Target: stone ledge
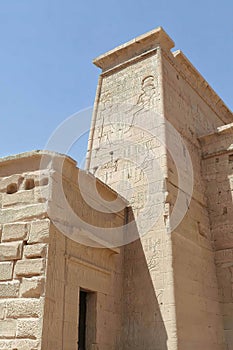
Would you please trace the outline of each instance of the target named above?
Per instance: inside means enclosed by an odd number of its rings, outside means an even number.
[[[145,34],[139,36],[111,50],[104,54],[99,56],[93,60],[93,63],[104,71],[112,68],[124,62],[129,60],[134,57],[140,56],[143,53],[159,46],[163,47],[164,49],[169,51],[174,47],[174,43],[172,39],[168,35],[161,27],[159,27]]]

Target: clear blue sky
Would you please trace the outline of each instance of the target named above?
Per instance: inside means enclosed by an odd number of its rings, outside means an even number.
[[[179,1],[169,0],[107,0],[98,1],[62,0],[0,0],[0,119],[1,123],[0,156],[43,148],[54,129],[66,118],[76,112],[93,104],[99,71],[92,63],[93,58],[124,42],[159,26],[163,26],[176,43],[176,49],[181,49],[212,86],[229,107],[232,108],[233,58],[233,2],[229,0],[218,1],[214,0]],[[79,159],[84,151],[82,146],[80,152],[75,158]]]

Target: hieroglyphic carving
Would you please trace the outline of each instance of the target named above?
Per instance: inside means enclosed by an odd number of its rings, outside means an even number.
[[[147,68],[140,73],[130,79],[128,75],[127,80],[132,82],[124,86],[121,95],[115,93],[116,85],[122,81],[123,77],[120,73],[117,81],[114,80],[114,84],[105,83],[100,98],[96,127],[98,136],[95,137],[95,151],[92,163],[96,176],[114,188],[117,192],[125,197],[130,203],[134,211],[134,215],[138,222],[138,227],[139,231],[144,231],[145,223],[149,224],[155,221],[160,210],[161,202],[161,188],[157,191],[153,191],[153,187],[162,175],[161,170],[163,166],[160,160],[163,153],[163,145],[161,141],[161,119],[155,114],[158,92],[157,86],[158,86],[157,76],[150,73]],[[98,161],[101,159],[102,164]],[[150,188],[149,184],[153,184]]]
[[[142,91],[143,91],[139,97],[137,103],[138,111],[133,114],[136,114],[140,112],[140,111],[144,109],[147,110],[152,108],[153,107],[154,107],[155,87],[154,76],[152,75],[148,75],[150,76],[146,76],[142,81]]]
[[[138,98],[136,105],[135,105],[127,111],[127,113],[132,115],[132,117],[131,124],[133,125],[137,124],[136,119],[137,115],[151,110],[155,107],[155,99],[156,95],[155,93],[156,89],[155,82],[155,78],[153,75],[149,75],[142,79],[141,84],[141,88],[142,92]]]
[[[159,269],[161,258],[161,239],[159,238],[150,237],[148,238],[142,238],[142,241],[143,249],[146,255],[146,257],[148,268],[151,271],[158,271]]]
[[[215,255],[216,262],[218,263],[233,262],[233,249],[227,249],[225,250],[217,251]]]
[[[161,239],[159,238],[150,237],[148,238],[143,239],[142,244],[143,244],[143,248],[145,252],[150,252],[154,253],[158,251],[160,248],[161,243]]]

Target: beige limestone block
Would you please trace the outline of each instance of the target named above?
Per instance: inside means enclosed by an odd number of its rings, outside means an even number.
[[[39,319],[28,319],[26,320],[22,319],[18,319],[17,322],[17,332],[16,334],[17,338],[22,338],[37,339],[40,337],[41,333],[41,320]]]
[[[1,178],[0,185],[0,191],[2,192],[6,192],[8,185],[13,184],[11,183],[15,183],[17,184],[21,176],[18,174],[14,174],[3,178]]]
[[[2,242],[7,242],[14,241],[25,240],[27,237],[28,229],[28,225],[25,223],[14,223],[10,224],[5,224],[3,227],[2,238]]]
[[[14,338],[16,334],[16,321],[14,320],[1,320],[0,323],[0,338]]]
[[[49,234],[50,220],[48,219],[44,219],[46,220],[40,220],[32,222],[31,229],[28,242],[29,244],[34,243],[44,242],[47,243],[49,239]]]
[[[13,272],[13,262],[11,261],[9,262],[0,262],[0,281],[9,280],[13,279],[12,278]]]
[[[0,299],[3,298],[11,298],[18,297],[19,293],[19,290],[20,282],[16,280],[15,281],[9,282],[0,282]]]
[[[1,340],[0,338],[0,349],[9,350],[32,350],[37,350],[41,349],[40,347],[40,343],[38,340],[24,339],[17,339]]]
[[[18,276],[22,277],[23,276],[28,277],[40,275],[44,273],[45,267],[45,260],[41,258],[42,259],[31,259],[21,260],[16,263],[15,268],[15,275]]]
[[[1,243],[0,246],[0,261],[12,260],[16,260],[21,259],[22,253],[22,243],[20,242],[16,242],[12,243]]]
[[[7,223],[12,222],[16,222],[20,220],[27,220],[30,218],[43,218],[47,216],[47,204],[45,203],[36,204],[24,206],[17,208],[6,208],[1,210],[0,215],[0,223],[4,224]]]
[[[0,320],[4,319],[5,315],[6,305],[6,301],[0,301]]]
[[[2,201],[2,207],[5,208],[12,206],[20,206],[33,203],[34,201],[34,193],[31,191],[18,191],[18,192],[11,194],[3,194]]]
[[[26,298],[28,299],[19,298],[18,299],[12,300],[8,300],[6,303],[6,317],[8,318],[12,318],[16,319],[21,318],[39,318],[42,316],[43,310],[44,300],[43,298],[39,299],[31,298],[32,299]]]
[[[47,249],[47,244],[39,243],[38,244],[26,245],[24,247],[23,253],[24,257],[29,258],[42,258],[46,257]]]
[[[44,278],[33,277],[31,278],[22,278],[22,280],[20,288],[20,295],[21,297],[30,298],[39,298],[44,292]]]

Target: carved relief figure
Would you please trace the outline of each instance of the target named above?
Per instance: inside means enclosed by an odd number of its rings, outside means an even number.
[[[96,148],[98,149],[100,148],[100,144],[110,144],[111,140],[112,129],[110,123],[110,117],[112,113],[112,109],[113,105],[111,93],[110,92],[106,92],[103,96],[102,100],[101,101],[101,110],[100,112],[101,116],[99,122],[96,126],[97,139],[97,143]]]
[[[133,113],[133,117],[132,124],[133,126],[134,117],[139,113],[143,111],[147,111],[153,108],[155,97],[155,89],[156,89],[154,76],[150,75],[144,78],[141,83],[142,88],[142,92],[138,98],[136,106],[135,106],[127,113]]]
[[[145,77],[142,81],[142,88],[143,92],[142,93],[139,97],[137,104],[137,106],[141,107],[137,113],[142,109],[151,109],[149,108],[153,107],[153,101],[155,94],[155,87],[154,78],[152,75]]]

